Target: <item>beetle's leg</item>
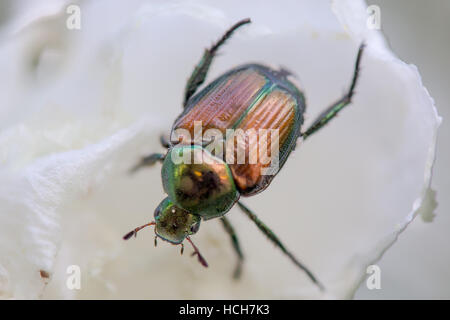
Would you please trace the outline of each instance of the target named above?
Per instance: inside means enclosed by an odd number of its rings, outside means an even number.
[[[348,105],[351,101],[358,78],[361,60],[365,45],[366,44],[362,43],[359,48],[355,64],[352,81],[349,89],[345,96],[343,97],[319,115],[318,117],[313,123],[301,136],[305,139],[311,135],[316,132],[324,126],[341,111],[344,107]]]
[[[208,71],[213,59],[221,45],[223,45],[227,39],[231,37],[232,33],[241,26],[251,22],[249,18],[240,21],[235,24],[210,48],[205,50],[201,60],[196,66],[189,79],[188,80],[185,90],[185,94],[183,104],[184,108],[185,107],[190,97],[195,93],[198,88],[204,81],[207,75]]]
[[[236,234],[234,229],[229,221],[226,217],[221,217],[221,221],[223,225],[224,228],[229,235],[234,249],[237,255],[238,259],[238,261],[233,274],[233,278],[237,279],[240,277],[242,269],[242,265],[244,257],[240,247],[239,241]]]
[[[135,172],[143,167],[147,166],[151,166],[158,162],[158,161],[161,162],[164,160],[165,156],[166,155],[158,153],[155,153],[151,154],[142,158],[140,162],[139,162],[129,170],[129,172],[130,174],[135,173]]]
[[[160,142],[161,144],[164,148],[169,149],[171,146],[171,144],[164,135],[160,135]]]
[[[307,267],[297,260],[290,251],[288,251],[275,234],[248,208],[242,203],[239,200],[237,203],[240,208],[257,226],[264,234],[290,258],[293,263],[305,272],[308,276],[321,290],[325,290],[323,286]]]

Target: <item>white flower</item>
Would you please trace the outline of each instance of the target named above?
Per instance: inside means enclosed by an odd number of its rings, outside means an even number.
[[[213,4],[206,1],[164,2],[81,1],[81,30],[67,30],[65,11],[35,21],[13,36],[3,40],[0,47],[1,88],[0,177],[0,297],[29,298],[350,298],[366,274],[366,267],[379,259],[419,211],[430,216],[434,206],[430,184],[437,130],[440,119],[415,67],[402,62],[390,51],[381,33],[367,28],[366,4],[357,1],[319,1],[275,2],[258,6],[252,1],[229,1]],[[180,112],[184,84],[204,50],[233,23],[250,16],[254,23],[239,30],[214,61],[208,81],[235,65],[252,61],[284,66],[296,73],[307,98],[307,124],[323,109],[338,98],[349,84],[358,45],[363,41],[368,44],[354,101],[337,119],[295,151],[269,188],[246,202],[319,277],[328,289],[323,294],[235,208],[229,214],[242,243],[246,261],[241,282],[230,281],[235,259],[228,237],[216,220],[205,222],[194,239],[211,265],[205,269],[187,255],[179,257],[179,249],[161,241],[158,248],[153,248],[153,233],[143,231],[134,241],[124,242],[121,236],[131,229],[150,220],[154,209],[163,197],[159,168],[148,169],[132,177],[125,173],[142,155],[161,150],[158,140],[160,133],[169,133],[171,123]],[[81,271],[81,290],[70,290],[67,286],[67,267],[78,265]]]

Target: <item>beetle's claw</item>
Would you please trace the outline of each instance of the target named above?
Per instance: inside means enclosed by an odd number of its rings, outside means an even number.
[[[233,279],[235,280],[239,280],[241,276],[242,272],[242,268],[240,264],[235,268],[235,269],[233,273]]]

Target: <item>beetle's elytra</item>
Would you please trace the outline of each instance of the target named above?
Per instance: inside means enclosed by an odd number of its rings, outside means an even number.
[[[275,70],[259,64],[247,64],[232,69],[216,79],[199,92],[196,91],[205,79],[212,61],[218,50],[236,29],[250,22],[250,19],[244,19],[231,27],[215,45],[205,51],[202,58],[188,80],[184,96],[183,111],[173,124],[170,141],[161,138],[162,145],[168,149],[166,154],[152,154],[142,159],[132,170],[162,162],[162,179],[164,190],[168,196],[159,204],[154,213],[155,220],[133,230],[123,237],[129,239],[144,227],[155,225],[155,246],[157,237],[182,247],[185,239],[192,244],[194,251],[202,265],[207,266],[206,261],[192,241],[190,236],[198,232],[201,221],[216,218],[220,218],[238,256],[238,263],[233,274],[236,278],[240,275],[243,256],[237,236],[225,214],[237,203],[239,208],[251,219],[262,232],[290,258],[292,262],[304,271],[319,288],[323,287],[314,275],[285,247],[274,233],[248,208],[239,200],[240,196],[251,196],[265,189],[281,168],[296,145],[299,138],[306,139],[323,127],[347,105],[351,102],[358,75],[364,45],[360,46],[356,60],[352,81],[348,92],[323,112],[319,116],[308,129],[302,132],[303,116],[305,109],[305,100],[303,94],[288,78],[290,73],[285,70]],[[214,131],[213,139],[188,140],[196,135],[196,131],[199,125],[202,131]],[[230,130],[252,133],[239,140],[235,140],[235,136],[229,134]],[[222,153],[209,147],[219,140],[226,146]],[[266,160],[276,154],[277,169],[266,174],[274,163]],[[241,162],[232,161],[241,150],[245,150]]]
[[[190,132],[192,138],[194,134],[194,121],[202,121],[203,131],[212,128],[219,129],[224,136],[228,128],[246,130],[255,129],[257,135],[260,129],[279,129],[279,167],[283,165],[294,146],[300,133],[300,128],[303,122],[303,115],[305,108],[303,95],[287,78],[287,73],[272,70],[262,65],[248,64],[231,70],[214,81],[203,90],[189,100],[183,112],[176,121],[172,130],[183,128]],[[259,192],[267,186],[275,175],[261,175],[261,162],[249,164],[247,160],[244,164],[230,164],[230,168],[239,193],[244,196],[249,196]]]

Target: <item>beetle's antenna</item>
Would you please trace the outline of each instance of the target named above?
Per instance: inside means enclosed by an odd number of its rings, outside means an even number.
[[[151,222],[136,228],[128,233],[124,236],[123,237],[124,240],[128,240],[129,239],[134,235],[135,237],[137,236],[137,232],[144,228],[148,226],[154,225],[157,223],[153,222]]]
[[[208,264],[198,249],[192,241],[189,236],[185,238],[190,242],[194,249],[195,250],[193,254],[192,252],[192,256],[195,255],[197,255],[199,261],[204,267],[208,267]]]

